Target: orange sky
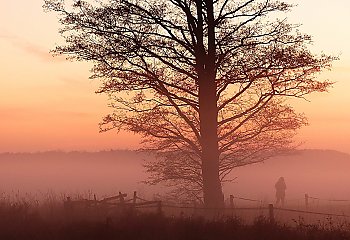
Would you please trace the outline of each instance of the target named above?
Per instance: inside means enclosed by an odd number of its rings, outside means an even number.
[[[98,124],[104,114],[109,113],[106,96],[94,94],[100,82],[88,80],[90,65],[85,63],[74,63],[66,61],[61,57],[54,58],[47,52],[61,41],[58,32],[58,24],[55,14],[42,12],[42,0],[0,0],[0,98],[0,152],[15,151],[74,150],[97,150],[115,148],[135,148],[138,144],[138,138],[132,134],[110,132],[102,134],[98,133]],[[329,93],[319,94],[308,97],[311,102],[297,101],[295,106],[298,111],[305,112],[311,125],[300,130],[298,138],[304,142],[303,148],[322,148],[339,150],[350,153],[350,113],[347,109],[350,104],[350,83],[347,78],[350,74],[350,33],[348,29],[350,5],[350,0],[288,0],[299,5],[288,14],[290,22],[303,23],[301,30],[314,36],[314,44],[311,48],[317,52],[323,51],[328,54],[340,55],[341,60],[334,63],[333,71],[324,73],[319,77],[331,79],[336,83]]]

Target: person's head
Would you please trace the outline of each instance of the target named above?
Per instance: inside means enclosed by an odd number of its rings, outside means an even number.
[[[278,181],[280,182],[284,182],[284,177],[280,177]]]

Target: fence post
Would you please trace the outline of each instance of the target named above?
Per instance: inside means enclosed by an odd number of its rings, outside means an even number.
[[[71,197],[67,197],[66,200],[66,202],[64,202],[64,208],[67,210],[72,210],[73,209],[73,205],[72,202]]]
[[[122,192],[119,191],[119,194],[120,202],[123,206],[124,204],[124,197],[122,193]]]
[[[158,215],[162,215],[162,203],[163,202],[159,201],[157,203],[157,213]]]
[[[196,214],[197,210],[197,201],[195,200],[193,200],[193,213]]]
[[[134,190],[133,197],[133,203],[135,206],[137,197],[137,192],[135,191]]]
[[[305,205],[307,209],[309,205],[309,198],[308,194],[305,194]]]
[[[94,202],[95,208],[97,205],[97,198],[95,193],[94,195]]]
[[[230,208],[234,208],[234,196],[232,195],[230,195]]]
[[[269,210],[269,219],[270,223],[274,223],[275,222],[274,213],[274,208],[273,204],[269,204],[268,206]]]

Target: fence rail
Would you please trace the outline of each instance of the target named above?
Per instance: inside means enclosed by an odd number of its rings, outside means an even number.
[[[244,197],[230,195],[230,205],[227,207],[215,208],[201,207],[194,203],[194,206],[186,205],[178,205],[164,202],[157,200],[150,201],[137,196],[135,191],[132,199],[125,199],[127,195],[120,192],[118,195],[97,200],[96,195],[94,195],[94,200],[89,200],[85,199],[74,201],[69,197],[64,202],[64,208],[71,210],[76,207],[80,206],[89,207],[110,206],[115,207],[139,209],[146,208],[155,208],[158,214],[162,214],[165,208],[179,209],[201,210],[235,211],[249,211],[253,210],[257,211],[267,211],[270,222],[275,222],[275,211],[300,213],[303,214],[320,215],[330,217],[335,217],[350,218],[350,215],[309,210],[309,199],[339,202],[350,202],[350,200],[343,199],[339,200],[335,199],[322,199],[305,194],[304,198],[306,210],[287,208],[281,207],[277,207],[272,204],[262,205],[263,201],[261,200]],[[234,203],[235,199],[252,202],[262,203],[259,207],[237,207]],[[297,200],[303,200],[302,198]]]
[[[309,196],[310,199],[320,200],[324,201],[335,202],[350,202],[350,200],[346,199],[326,199],[320,198]]]
[[[318,215],[330,216],[341,217],[345,217],[350,218],[350,215],[340,214],[331,213],[319,212],[310,211],[302,210],[293,209],[281,208],[273,208],[277,210],[292,212],[303,213]]]

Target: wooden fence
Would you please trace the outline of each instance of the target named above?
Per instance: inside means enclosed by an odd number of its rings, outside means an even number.
[[[197,212],[211,210],[196,204],[192,206],[188,205],[179,205],[166,203],[158,200],[154,201],[151,201],[138,197],[136,192],[133,193],[133,197],[129,199],[126,198],[127,194],[119,192],[119,194],[115,196],[107,197],[98,201],[95,194],[93,200],[84,199],[80,200],[72,200],[69,196],[64,202],[64,208],[69,211],[79,208],[99,209],[108,207],[110,208],[129,209],[133,210],[138,209],[146,209],[144,208],[154,209],[157,214],[163,214],[165,209],[176,209],[181,215],[184,210],[190,210],[193,212]],[[298,200],[304,200],[305,208],[303,209],[296,209],[281,207],[277,207],[272,204],[266,204],[264,205],[262,200],[248,198],[230,195],[229,202],[229,206],[222,208],[216,208],[212,210],[219,210],[216,212],[227,213],[237,213],[237,211],[253,211],[266,212],[266,216],[271,223],[276,222],[276,211],[281,212],[286,212],[300,214],[315,215],[329,217],[340,217],[343,219],[350,219],[350,215],[342,213],[342,214],[319,211],[313,211],[309,210],[310,203],[310,199],[314,200],[318,200],[338,202],[350,202],[350,200],[322,199],[310,196],[305,194],[304,198]],[[256,207],[238,207],[236,201],[239,200],[258,203],[260,205]]]
[[[135,191],[132,199],[126,199],[127,194],[119,192],[119,194],[114,196],[104,198],[98,201],[95,194],[93,200],[85,199],[77,200],[73,200],[68,196],[64,202],[64,209],[67,211],[71,211],[77,209],[87,209],[87,208],[91,209],[112,208],[126,209],[149,208],[156,208],[158,213],[161,214],[162,212],[162,201],[149,201],[141,198],[137,196],[137,192]]]

